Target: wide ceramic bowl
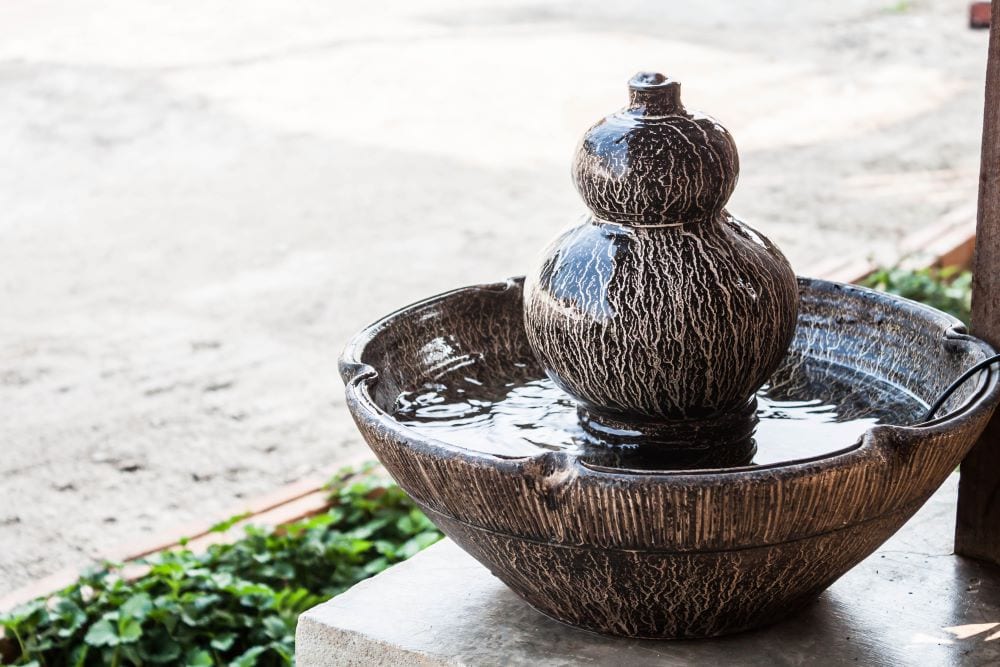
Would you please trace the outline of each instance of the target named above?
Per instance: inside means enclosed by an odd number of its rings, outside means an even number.
[[[565,623],[612,635],[652,638],[703,637],[734,632],[773,622],[803,606],[873,551],[902,526],[952,472],[976,440],[1000,398],[997,374],[988,371],[956,393],[934,421],[921,423],[912,410],[898,415],[897,425],[880,424],[822,456],[740,468],[662,472],[625,470],[595,465],[567,452],[544,451],[528,456],[499,456],[456,446],[422,434],[391,417],[399,395],[431,382],[445,382],[473,369],[479,378],[543,376],[524,334],[521,281],[462,288],[404,308],[365,329],[349,345],[340,361],[350,410],[369,445],[392,476],[441,529],[536,609]],[[820,367],[809,383],[848,382],[860,392],[892,391],[926,405],[966,368],[993,353],[988,345],[967,335],[959,322],[933,309],[864,288],[800,278],[800,309],[795,337],[782,369]]]

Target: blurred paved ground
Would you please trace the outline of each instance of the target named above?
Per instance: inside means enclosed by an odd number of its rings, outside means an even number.
[[[213,513],[363,448],[343,404],[335,360],[349,334],[391,309],[440,290],[522,273],[548,238],[582,211],[567,174],[574,143],[589,124],[624,103],[625,81],[639,69],[659,69],[683,81],[687,106],[707,110],[730,127],[742,152],[742,179],[730,208],[779,242],[802,274],[837,256],[891,256],[900,236],[970,206],[975,195],[986,34],[966,29],[966,3],[955,0],[713,3],[614,2],[407,1],[347,2],[78,0],[0,5],[0,540],[0,592],[144,533]]]

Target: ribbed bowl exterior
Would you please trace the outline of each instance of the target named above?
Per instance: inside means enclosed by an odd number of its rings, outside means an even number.
[[[398,394],[440,375],[443,369],[474,357],[482,372],[501,372],[512,363],[535,364],[522,326],[522,282],[516,281],[463,288],[404,308],[359,333],[340,360],[350,409],[369,446],[398,483],[445,533],[535,608],[559,620],[594,631],[619,636],[654,638],[708,637],[771,623],[801,607],[888,539],[947,478],[979,436],[1000,397],[996,372],[970,384],[944,407],[947,416],[919,426],[875,425],[859,440],[828,456],[776,465],[714,470],[640,474],[590,467],[567,454],[554,452],[515,459],[476,452],[422,436],[390,417]],[[875,376],[928,403],[967,367],[993,352],[988,345],[965,334],[957,320],[919,304],[866,289],[817,280],[799,279],[799,319],[790,354],[825,361],[862,376]]]

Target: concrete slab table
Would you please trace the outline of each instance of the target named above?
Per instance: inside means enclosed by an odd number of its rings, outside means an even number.
[[[571,628],[534,611],[468,555],[446,540],[306,613],[300,618],[297,635],[298,667],[384,665],[529,665],[540,667],[571,665],[683,665],[708,664],[773,665],[1000,665],[1000,568],[952,555],[958,475],[953,475],[918,514],[878,551],[839,580],[810,607],[789,620],[766,629],[711,640],[666,642],[609,638]]]

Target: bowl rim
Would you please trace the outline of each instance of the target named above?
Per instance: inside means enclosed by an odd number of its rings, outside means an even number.
[[[520,456],[501,455],[473,450],[429,436],[401,423],[377,405],[369,390],[378,378],[378,371],[362,359],[367,346],[376,336],[399,320],[425,308],[470,292],[491,292],[499,294],[523,288],[523,277],[517,276],[498,282],[468,285],[437,294],[396,309],[363,329],[350,339],[339,359],[340,373],[344,382],[348,406],[355,418],[374,425],[411,449],[430,456],[453,458],[521,474],[525,466],[554,465],[564,469],[572,467],[582,477],[620,478],[624,481],[640,478],[704,484],[731,482],[733,476],[761,476],[809,474],[857,464],[857,459],[892,453],[884,450],[933,435],[940,435],[959,427],[961,422],[985,418],[1000,399],[1000,372],[988,368],[981,374],[977,386],[968,399],[955,409],[932,420],[911,425],[876,424],[870,427],[851,445],[815,456],[760,465],[682,470],[637,470],[605,467],[587,463],[567,452],[547,451]],[[942,345],[956,345],[980,350],[984,357],[995,353],[989,344],[969,334],[961,321],[930,306],[895,295],[856,285],[798,276],[799,290],[846,292],[908,313],[936,327],[942,334]]]

